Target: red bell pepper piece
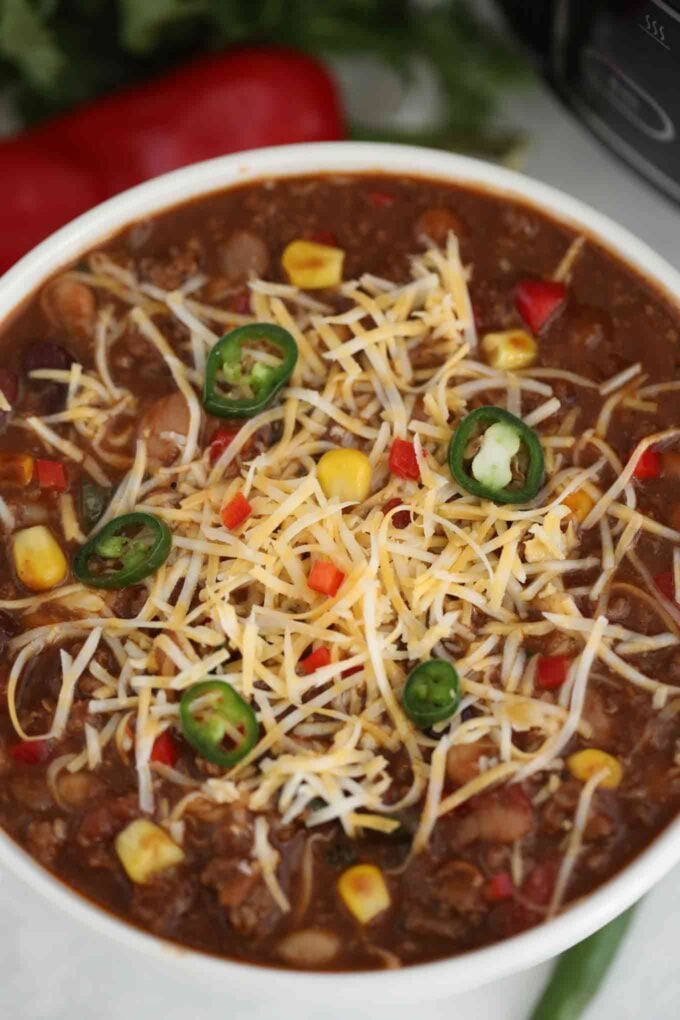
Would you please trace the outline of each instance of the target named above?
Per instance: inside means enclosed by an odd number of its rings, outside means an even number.
[[[252,506],[240,491],[222,508],[221,515],[222,522],[227,530],[234,530],[242,524],[252,513]]]
[[[65,469],[61,462],[42,459],[35,460],[35,468],[39,486],[43,489],[53,489],[60,492],[66,491],[67,485],[67,481]]]
[[[487,883],[484,891],[485,897],[489,902],[502,902],[513,898],[514,894],[514,885],[511,876],[506,872],[501,872],[492,876]]]
[[[400,438],[396,438],[392,444],[389,457],[389,463],[390,471],[394,474],[405,479],[420,480],[420,471],[417,460],[414,444]]]
[[[633,473],[633,477],[639,480],[648,480],[658,478],[661,474],[661,458],[660,453],[649,446],[640,456],[635,466]]]
[[[661,593],[672,602],[676,602],[676,596],[674,576],[673,572],[668,571],[659,574],[654,577],[654,583]]]
[[[313,673],[318,669],[329,664],[331,660],[330,650],[324,646],[320,646],[299,662],[299,667],[304,675],[308,675]]]
[[[411,522],[411,514],[409,510],[405,508],[398,511],[392,515],[391,520],[394,527],[398,529],[402,529],[408,526]],[[398,507],[403,505],[402,500],[395,498],[386,502],[383,507],[383,513],[386,514]]]
[[[518,284],[515,294],[515,306],[518,312],[533,333],[538,334],[566,299],[566,286],[562,283],[548,280],[526,279]]]
[[[170,730],[166,730],[155,739],[150,756],[151,761],[174,767],[179,757],[179,749],[173,735]]]
[[[207,158],[263,146],[297,142],[335,140],[345,136],[343,120],[335,84],[320,64],[307,55],[278,47],[254,47],[203,57],[143,84],[128,88],[69,112],[0,145],[0,190],[12,199],[3,203],[0,213],[0,272],[58,227],[105,198],[149,178]]]
[[[17,762],[28,765],[33,765],[45,763],[50,758],[50,746],[47,740],[43,739],[32,741],[20,741],[10,746],[8,750],[11,758]]]
[[[325,560],[316,560],[313,565],[308,576],[308,584],[311,589],[322,594],[332,597],[336,594],[345,578],[345,574],[336,567],[331,561]]]
[[[227,447],[228,447],[238,434],[240,430],[240,426],[236,425],[232,426],[225,425],[221,425],[212,436],[210,441],[209,456],[212,465],[216,462]]]
[[[536,677],[536,683],[539,688],[545,690],[553,690],[558,688],[565,682],[567,678],[570,661],[566,656],[539,656]]]

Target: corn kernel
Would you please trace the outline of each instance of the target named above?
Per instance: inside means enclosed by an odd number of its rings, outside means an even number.
[[[0,456],[0,483],[24,487],[28,486],[32,480],[34,469],[34,458],[27,454],[2,452]]]
[[[487,361],[491,367],[505,371],[514,371],[530,367],[537,360],[538,350],[535,340],[526,332],[522,330],[517,329],[486,334],[482,341],[482,347]]]
[[[382,872],[377,866],[366,864],[360,864],[347,869],[340,877],[337,884],[338,891],[345,905],[361,924],[366,924],[382,913],[390,906],[391,900]]]
[[[60,546],[48,528],[43,525],[37,525],[19,531],[14,535],[12,549],[15,571],[22,584],[31,591],[39,592],[50,590],[65,579],[68,569],[67,560]]]
[[[580,781],[584,782],[603,769],[608,771],[601,781],[599,785],[607,789],[616,788],[621,782],[623,771],[621,764],[617,758],[599,749],[584,749],[569,756],[567,760],[568,767],[573,776]]]
[[[175,844],[165,831],[157,825],[146,819],[136,819],[117,835],[115,842],[115,848],[118,856],[130,879],[136,883],[146,883],[156,874],[182,862],[185,857],[183,850]]]
[[[326,452],[320,459],[317,466],[317,476],[322,489],[327,499],[336,498],[342,501],[352,501],[361,502],[369,494],[371,482],[371,465],[367,455],[355,449],[338,449]]]
[[[583,489],[579,489],[569,494],[563,501],[563,504],[571,510],[571,515],[572,519],[579,523],[583,522],[594,505],[594,501],[590,495]]]
[[[345,254],[342,249],[306,240],[295,240],[287,245],[283,253],[281,263],[292,285],[305,289],[319,289],[339,285],[342,279],[343,262]]]

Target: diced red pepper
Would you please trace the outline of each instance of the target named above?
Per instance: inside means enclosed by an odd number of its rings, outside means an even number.
[[[372,205],[377,208],[386,208],[392,206],[396,199],[391,195],[377,190],[368,192],[368,198]]]
[[[222,508],[221,517],[223,525],[229,530],[233,530],[240,526],[252,513],[252,506],[240,491]]]
[[[151,761],[174,767],[179,757],[179,749],[175,739],[170,730],[166,730],[155,739],[150,756]]]
[[[334,232],[330,230],[321,230],[311,234],[308,239],[318,244],[334,247],[338,246],[337,238]]]
[[[313,564],[308,577],[308,584],[311,589],[322,594],[332,597],[337,593],[345,578],[345,574],[341,571],[329,560],[317,560]]]
[[[50,747],[48,741],[44,739],[32,741],[21,741],[14,744],[9,747],[9,753],[13,760],[23,764],[32,765],[41,764],[47,761],[50,756]]]
[[[53,489],[60,492],[66,491],[67,485],[67,481],[65,469],[61,462],[43,459],[37,459],[35,462],[35,468],[39,487],[45,489]]]
[[[398,511],[392,515],[391,520],[394,527],[398,529],[405,529],[411,522],[411,514],[409,510],[405,508]],[[388,514],[397,507],[403,506],[402,500],[395,498],[385,503],[383,507],[383,513]]]
[[[570,660],[564,656],[544,656],[540,655],[538,661],[536,680],[537,686],[544,690],[553,690],[558,688],[566,681],[570,664]]]
[[[396,438],[393,442],[390,450],[389,463],[390,471],[394,474],[405,479],[420,480],[420,471],[416,455],[414,444],[400,438]]]
[[[214,464],[225,450],[237,436],[240,430],[240,425],[221,425],[213,434],[210,443],[210,451],[209,455],[211,464]]]
[[[673,572],[664,572],[654,577],[654,582],[656,586],[666,598],[673,602],[676,602],[676,597],[674,576]]]
[[[658,478],[661,474],[661,458],[660,453],[649,446],[640,456],[635,466],[633,473],[633,477],[639,480],[646,480]]]
[[[492,876],[487,883],[484,892],[486,899],[491,902],[502,902],[513,898],[514,894],[514,885],[511,876],[506,872],[501,872]]]
[[[533,333],[538,334],[566,299],[566,286],[562,283],[548,280],[526,279],[518,284],[515,294],[515,306],[518,312]]]
[[[320,646],[299,662],[299,667],[304,675],[308,675],[313,673],[318,669],[329,664],[331,660],[330,650],[324,646]]]

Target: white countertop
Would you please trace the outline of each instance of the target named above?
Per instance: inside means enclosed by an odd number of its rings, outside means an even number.
[[[376,1008],[343,1007],[340,1002],[306,1008],[300,999],[289,1004],[238,1000],[227,984],[195,983],[171,966],[133,956],[131,952],[72,921],[9,874],[0,874],[0,1017],[21,1020],[132,1020],[156,1014],[164,1020],[212,1020],[213,1015],[245,1020],[334,1020],[351,1012],[352,1020],[383,1020]],[[680,268],[680,212],[609,155],[539,87],[534,92],[510,102],[516,121],[530,126],[534,140],[526,171],[583,199],[629,227]],[[587,1020],[673,1020],[680,1015],[680,980],[676,948],[680,943],[680,865],[647,897],[599,997],[587,1014]],[[433,1003],[424,1006],[429,1020],[524,1020],[549,971],[548,964],[465,995]],[[386,1007],[384,1020],[413,1020],[414,1007]]]

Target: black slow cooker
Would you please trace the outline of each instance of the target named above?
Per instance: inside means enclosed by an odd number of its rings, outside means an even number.
[[[500,0],[509,22],[537,56],[545,75],[569,107],[600,139],[661,190],[680,202],[680,0]]]

